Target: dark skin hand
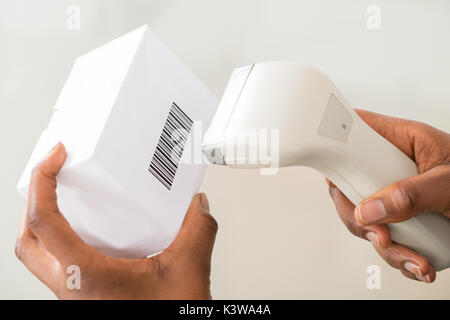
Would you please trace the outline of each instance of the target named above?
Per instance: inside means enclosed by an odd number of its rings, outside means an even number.
[[[210,299],[210,267],[211,257],[218,226],[216,221],[209,213],[209,204],[205,194],[198,194],[194,196],[177,237],[163,253],[150,258],[134,259],[117,259],[109,257],[85,243],[73,230],[58,208],[56,193],[56,177],[66,158],[66,150],[60,142],[34,170],[32,175],[28,200],[24,212],[18,239],[16,245],[16,254],[26,267],[61,299]],[[81,289],[69,289],[66,283],[68,275],[65,270],[72,265],[79,266],[81,273]]]
[[[422,213],[431,212],[439,212],[450,219],[450,135],[435,128],[419,122],[390,117],[362,110],[356,110],[359,115],[369,126],[396,146],[417,163],[419,174],[397,182],[379,191],[361,202],[356,208],[334,184],[327,180],[332,198],[343,222],[354,235],[371,241],[376,251],[389,265],[400,270],[404,276],[412,279],[430,283],[436,279],[436,272],[430,263],[422,256],[414,251],[392,241],[386,224],[403,221]]]

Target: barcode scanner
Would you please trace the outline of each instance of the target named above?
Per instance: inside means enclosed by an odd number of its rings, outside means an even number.
[[[368,126],[349,105],[330,79],[316,69],[291,62],[265,62],[239,68],[234,71],[208,131],[204,137],[203,152],[211,163],[225,165],[235,168],[264,168],[278,166],[309,166],[324,174],[356,205],[365,198],[393,182],[418,174],[417,166],[410,158]],[[399,223],[388,224],[393,241],[411,248],[428,259],[437,271],[450,267],[450,220],[439,213],[428,212]],[[264,148],[259,144],[255,153],[251,149],[252,135],[248,132],[254,132],[253,137],[261,138],[260,132],[277,132],[278,141],[264,144]],[[262,157],[260,150],[267,147],[268,152]]]

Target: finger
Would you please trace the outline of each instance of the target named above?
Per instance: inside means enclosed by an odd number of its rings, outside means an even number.
[[[442,165],[433,168],[422,174],[405,179],[395,183],[383,189],[361,202],[355,210],[355,217],[361,224],[386,223],[399,222],[410,218],[424,212],[446,212],[450,210],[450,166]]]
[[[364,122],[365,122],[374,130],[392,143],[411,158],[414,159],[414,142],[411,134],[409,133],[421,125],[421,123],[410,120],[392,117],[360,109],[354,109]]]
[[[26,221],[26,213],[24,213],[21,220],[19,234],[15,246],[15,253],[18,259],[42,282],[54,292],[57,288],[58,283],[60,283],[59,279],[61,276],[61,267],[58,261],[50,254],[41,247],[38,240],[28,227]]]
[[[185,217],[180,230],[177,236],[171,245],[166,250],[166,252],[171,254],[187,256],[195,261],[199,261],[209,268],[215,240],[218,228],[218,224],[214,218],[209,212],[209,204],[205,193],[201,193],[194,196]]]
[[[436,146],[442,146],[449,145],[449,134],[438,129],[417,121],[410,120],[392,117],[364,110],[355,110],[362,119],[367,124],[374,130],[393,144],[417,163],[419,172],[424,172],[430,168],[430,165],[443,164],[450,162],[450,155],[444,154],[440,152],[435,152],[429,142],[434,141]]]
[[[341,219],[349,231],[353,234],[359,237],[377,243],[381,247],[387,247],[391,244],[391,240],[390,233],[388,229],[385,225],[366,225],[362,224],[354,218],[353,212],[355,207],[353,203],[336,187],[331,183],[332,186],[329,190],[332,198],[334,202],[338,213]]]
[[[430,283],[434,281],[436,277],[436,273],[434,269],[425,258],[414,251],[408,248],[394,242],[386,248],[382,248],[374,244],[374,247],[380,256],[391,266],[401,271],[407,277],[406,273],[413,274],[415,279],[423,282]]]
[[[400,270],[403,275],[408,278],[416,281],[419,281],[414,274],[408,271]]]
[[[353,212],[353,205],[337,187],[331,182],[329,182],[330,192],[335,203],[338,212],[344,223],[352,233],[360,237],[364,238],[364,236],[369,239],[376,250],[383,259],[387,261],[389,265],[400,270],[408,278],[425,282],[433,282],[436,276],[433,268],[426,259],[412,250],[395,243],[391,242],[390,233],[385,225],[372,225],[383,227],[383,230],[374,230],[378,237],[378,239],[373,236],[370,231],[365,233],[366,226],[360,224],[354,219]]]
[[[57,203],[56,186],[56,177],[60,170],[66,158],[66,152],[64,147],[60,142],[56,146],[42,162],[33,169],[30,185],[26,212],[27,214],[26,218],[28,227],[38,239],[43,248],[45,249],[64,265],[73,264],[75,255],[82,255],[82,249],[86,246],[78,236],[72,229],[67,221],[59,211]]]

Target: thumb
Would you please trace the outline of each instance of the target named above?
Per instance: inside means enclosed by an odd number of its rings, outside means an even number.
[[[185,217],[179,232],[172,244],[164,251],[177,256],[183,256],[198,261],[199,259],[209,265],[218,228],[218,225],[215,219],[209,212],[209,205],[207,197],[205,193],[199,193],[194,196]]]
[[[58,207],[56,190],[57,186],[56,178],[65,161],[67,154],[64,146],[59,142],[42,162],[35,167],[32,174],[30,183],[28,200],[26,207],[26,225],[36,238],[38,238],[43,247],[64,265],[71,263],[76,255],[81,255],[82,252],[86,245],[77,234],[73,231],[68,222],[60,212]]]
[[[422,174],[410,177],[395,183],[383,189],[361,202],[355,209],[355,218],[360,222],[366,224],[380,224],[404,221],[423,212],[440,212],[447,215],[450,210],[450,165],[440,165],[429,170]]]

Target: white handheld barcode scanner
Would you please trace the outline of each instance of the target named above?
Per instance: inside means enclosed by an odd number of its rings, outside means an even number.
[[[317,169],[325,175],[355,204],[384,187],[394,182],[418,173],[415,163],[407,156],[368,126],[349,105],[330,79],[322,73],[312,68],[291,62],[266,62],[239,68],[234,71],[210,127],[205,136],[203,151],[210,162],[237,168],[262,167],[270,167],[275,163],[280,166],[307,166]],[[450,267],[450,220],[438,213],[426,213],[402,222],[389,225],[393,240],[418,252],[428,259],[437,271]],[[268,148],[267,157],[258,162],[251,156],[259,153],[252,152],[250,146],[252,132],[277,131],[280,139],[274,143],[264,144],[264,148]]]

